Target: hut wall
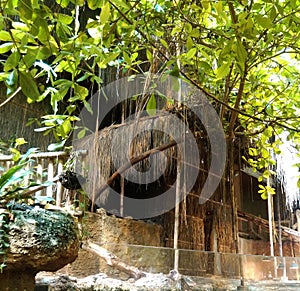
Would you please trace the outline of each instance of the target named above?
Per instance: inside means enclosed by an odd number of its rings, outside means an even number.
[[[182,202],[181,207],[181,218],[179,228],[179,248],[206,251],[231,253],[235,252],[232,231],[232,218],[231,209],[228,205],[216,202],[218,201],[216,196],[221,194],[217,192],[211,199],[211,200],[202,205],[199,204],[199,194],[191,193],[187,196],[186,207]],[[174,210],[165,215],[165,223],[164,227],[166,235],[166,247],[173,247],[174,223]]]
[[[22,137],[29,143],[23,146],[24,150],[31,147],[37,147],[44,151],[46,150],[48,145],[53,142],[53,138],[50,134],[45,136],[41,133],[35,132],[34,129],[38,127],[35,123],[30,125],[26,125],[30,119],[34,118],[38,118],[44,115],[51,113],[51,110],[47,101],[38,103],[28,104],[26,101],[26,97],[21,93],[19,93],[10,101],[6,104],[0,108],[0,129],[1,127],[0,141],[8,142],[9,141],[14,141],[15,137],[16,139]],[[0,104],[7,99],[2,96],[6,96],[5,87],[1,86],[0,89]]]

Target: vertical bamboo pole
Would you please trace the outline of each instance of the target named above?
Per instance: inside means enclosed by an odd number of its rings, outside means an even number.
[[[120,216],[123,217],[124,215],[124,204],[125,186],[125,181],[123,175],[121,175],[120,178]],[[123,124],[125,122],[126,114],[126,101],[125,101],[122,106],[122,117],[121,119]],[[118,72],[116,77],[118,81],[119,75],[119,73]],[[116,88],[117,92],[117,95],[119,95],[118,90],[118,88]],[[116,69],[119,70],[119,68]]]
[[[270,255],[273,256],[274,256],[274,249],[273,232],[273,198],[272,194],[268,193],[268,201],[267,199],[268,205],[268,213],[269,231],[270,249]],[[270,180],[268,177],[267,181],[267,185],[269,188],[270,184]]]
[[[239,252],[239,244],[238,223],[237,198],[235,187],[234,178],[235,177],[234,172],[234,147],[233,140],[229,139],[227,144],[228,148],[228,153],[229,177],[229,181],[231,197],[231,201],[232,213],[231,211],[232,219],[232,225],[233,243],[233,247],[235,252],[239,257],[239,270],[241,281],[241,286],[244,286],[244,282],[243,261],[243,257]]]
[[[286,278],[286,262],[284,257],[283,256],[282,236],[281,219],[280,206],[279,197],[279,193],[277,193],[277,208],[278,220],[278,224],[279,242],[279,254],[283,261],[283,278]],[[274,275],[276,279],[277,277],[277,267],[276,265]]]
[[[270,249],[270,256],[274,257],[274,242],[273,237],[274,239],[273,226],[274,217],[273,200],[273,195],[269,193],[268,192],[268,197],[267,201],[268,207],[268,217],[269,231]],[[277,270],[277,261],[275,257],[274,262],[274,274],[276,274]],[[268,176],[267,181],[267,186],[270,187],[270,179]],[[285,271],[285,267],[284,265],[284,269]]]
[[[174,270],[178,271],[179,267],[179,252],[178,247],[179,227],[179,222],[180,198],[181,192],[180,194],[181,186],[181,172],[180,157],[180,153],[178,148],[177,153],[177,167],[176,188],[175,208],[174,227],[174,243],[173,247],[175,251],[174,256]],[[181,93],[182,95],[181,86],[181,81],[179,80],[178,79],[179,83],[178,98],[178,102],[182,102],[182,98]],[[176,47],[176,55],[179,56],[180,54],[180,47]],[[177,63],[179,70],[181,65],[179,60],[177,60]]]
[[[37,178],[36,180],[38,184],[41,184],[42,183],[43,169],[43,165],[42,167],[43,160],[39,159],[37,159]],[[36,197],[42,195],[42,190],[38,191],[35,194]],[[36,202],[38,202],[37,200]]]
[[[57,206],[61,206],[62,196],[62,191],[63,189],[61,183],[57,183],[56,198],[56,204]],[[58,176],[59,175],[63,172],[63,163],[62,159],[58,159],[57,172]]]
[[[175,251],[174,256],[174,270],[178,271],[179,267],[179,252],[178,247],[179,227],[179,218],[180,202],[181,178],[181,168],[179,162],[179,156],[177,159],[177,170],[176,187],[176,191],[175,208],[174,227],[174,242],[173,247]]]
[[[233,238],[234,242],[233,243],[235,252],[238,254],[239,252],[239,248],[238,227],[238,221],[237,204],[237,200],[236,193],[234,183],[234,148],[233,141],[229,139],[228,145],[229,155],[229,159],[228,163],[229,163],[230,191],[231,195],[232,217],[232,226]]]
[[[48,181],[52,181],[54,176],[54,167],[53,160],[50,158],[48,163],[47,176]],[[53,196],[53,192],[52,185],[50,185],[46,190],[46,194],[48,197],[52,197]]]

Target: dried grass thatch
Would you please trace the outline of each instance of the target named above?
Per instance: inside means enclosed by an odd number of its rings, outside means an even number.
[[[88,136],[76,143],[75,149],[84,149],[88,150],[88,154],[86,158],[85,165],[88,181],[86,189],[88,193],[93,193],[103,185],[113,173],[133,158],[141,155],[147,151],[160,146],[169,144],[175,141],[180,144],[185,137],[181,135],[186,131],[180,126],[174,127],[174,116],[167,114],[162,114],[157,116],[140,118],[138,122],[134,121],[124,124],[111,126],[102,130],[96,134]],[[147,185],[161,177],[162,172],[165,181],[171,181],[175,175],[178,155],[178,147],[170,147],[163,152],[152,156],[139,162],[125,172],[125,177],[136,182],[136,184],[143,184]],[[99,196],[94,198],[97,205],[104,205],[109,194],[109,190],[107,190]],[[187,154],[185,161],[186,165],[194,165],[193,171],[198,171],[194,162],[193,157]],[[139,173],[147,171],[147,175],[141,177]],[[185,146],[190,144],[187,141]],[[192,166],[188,168],[192,171]]]

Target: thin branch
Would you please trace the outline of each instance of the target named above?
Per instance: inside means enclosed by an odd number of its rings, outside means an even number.
[[[18,87],[16,91],[9,97],[3,102],[0,104],[0,108],[4,106],[4,105],[10,101],[21,91],[21,87]]]
[[[276,54],[266,58],[258,61],[259,62],[253,63],[253,64],[249,66],[249,70],[256,66],[257,66],[257,65],[272,59],[277,57],[278,56],[283,55],[281,54],[290,53],[288,52],[284,49],[284,51],[282,51]]]
[[[209,97],[219,104],[224,106],[229,110],[233,112],[235,112],[239,114],[260,122],[265,123],[265,120],[259,118],[251,115],[236,108],[232,107],[228,104],[222,101],[212,94],[208,92],[203,88],[195,81],[188,76],[184,71],[180,69],[180,73],[184,78]],[[139,27],[134,28],[140,33],[142,37],[148,41],[150,45],[157,49],[159,53],[163,56],[164,59],[168,61],[170,60],[164,52],[160,50],[160,49],[152,40],[148,39],[147,35],[140,30]],[[108,1],[122,16],[130,25],[133,25],[133,22],[121,11],[117,5],[115,5],[112,1]],[[297,132],[300,132],[300,129],[292,128],[283,124],[279,123],[275,121],[273,123],[286,129]],[[263,36],[261,34],[260,38]]]

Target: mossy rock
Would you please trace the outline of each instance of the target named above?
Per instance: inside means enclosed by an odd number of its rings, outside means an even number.
[[[12,210],[8,228],[9,242],[10,246],[4,258],[6,265],[3,272],[0,276],[1,286],[10,285],[12,280],[17,285],[19,281],[22,286],[9,286],[0,290],[23,290],[30,290],[34,282],[34,278],[37,272],[42,271],[55,271],[74,261],[78,255],[79,245],[79,236],[78,225],[71,215],[63,211],[51,211],[40,208],[35,209],[19,210]],[[31,287],[24,286],[22,277],[26,277]],[[33,280],[28,280],[29,276]]]

